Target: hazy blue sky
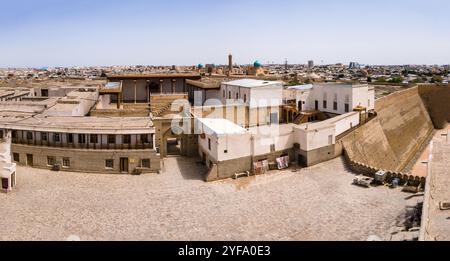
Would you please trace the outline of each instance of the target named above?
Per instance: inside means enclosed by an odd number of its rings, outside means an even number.
[[[246,64],[254,61],[283,63],[286,57],[291,63],[305,63],[312,58],[317,64],[356,61],[366,64],[450,64],[450,1],[446,0],[268,0],[98,0],[0,0],[2,11],[0,17],[0,67],[27,66],[33,67],[50,66],[95,65],[171,64],[188,65],[203,63],[226,64],[228,53],[232,52],[237,63]]]

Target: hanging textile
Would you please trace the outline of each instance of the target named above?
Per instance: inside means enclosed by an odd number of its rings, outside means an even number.
[[[257,175],[264,174],[269,171],[269,162],[268,160],[264,160],[262,161],[254,162],[253,165],[254,169],[254,173]]]
[[[254,173],[255,175],[259,175],[262,174],[262,166],[261,162],[255,162],[253,163],[254,167]]]
[[[262,168],[264,173],[268,172],[270,170],[269,165],[269,161],[267,160],[263,160],[262,163]]]
[[[285,157],[281,157],[276,159],[279,171],[280,170],[285,169],[289,167],[289,156],[283,156]]]

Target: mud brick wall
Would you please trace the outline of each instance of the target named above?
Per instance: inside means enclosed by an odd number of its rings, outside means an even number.
[[[373,120],[341,139],[342,145],[349,158],[353,161],[375,167],[377,169],[385,169],[394,172],[402,172],[419,151],[423,144],[433,133],[434,127],[428,112],[419,95],[418,86],[410,89],[392,94],[376,101],[376,109],[378,116]]]

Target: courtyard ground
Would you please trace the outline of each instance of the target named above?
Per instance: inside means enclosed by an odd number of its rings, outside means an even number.
[[[397,226],[410,202],[406,199],[409,195],[398,189],[393,190],[383,187],[367,189],[351,185],[354,175],[348,172],[340,158],[319,165],[294,172],[290,170],[237,180],[226,180],[206,184],[202,179],[204,168],[192,159],[180,158],[169,158],[164,160],[164,173],[138,176],[105,175],[59,172],[18,167],[18,186],[13,192],[6,194],[0,193],[0,212],[4,223],[0,235],[0,240],[65,240],[70,239],[93,240],[366,240],[373,235],[389,241],[391,228]]]

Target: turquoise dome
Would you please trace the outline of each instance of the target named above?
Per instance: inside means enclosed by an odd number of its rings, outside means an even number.
[[[197,65],[198,69],[202,69],[204,67],[203,64],[199,64]]]
[[[258,68],[262,67],[261,63],[259,61],[255,61],[254,63],[254,67],[257,68]]]

